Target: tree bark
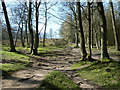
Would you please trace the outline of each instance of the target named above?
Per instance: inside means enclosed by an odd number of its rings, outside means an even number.
[[[94,33],[93,21],[93,8],[91,8],[91,14],[92,12],[91,17],[91,48],[93,48],[94,40],[94,35],[93,31]]]
[[[21,39],[22,47],[25,47],[24,41],[23,37],[24,39],[23,32],[23,20],[22,22],[22,27],[20,28],[21,30]]]
[[[95,38],[96,44],[96,48],[99,49],[98,40],[98,33],[99,32],[95,31]]]
[[[104,9],[102,1],[101,2],[97,2],[97,4],[100,16],[101,30],[101,59],[107,58],[110,59],[107,49],[107,28],[106,19],[104,11]]]
[[[76,32],[75,33],[75,40],[76,46],[74,47],[78,48],[79,47],[78,43],[79,45],[79,38],[78,25],[77,20],[78,22],[77,17],[77,9],[75,12],[75,7],[73,8],[70,4],[69,6],[70,8],[73,13],[74,17],[75,25]]]
[[[27,24],[28,20],[27,16],[28,18],[27,13],[28,10],[27,9],[27,2],[25,2],[25,8],[27,11],[26,11],[24,11],[26,16],[25,21],[25,36],[27,43],[27,47],[30,47],[28,34],[28,27],[27,29],[28,26],[28,22]]]
[[[8,34],[9,35],[10,47],[11,48],[10,51],[12,52],[16,52],[16,51],[13,38],[10,24],[7,13],[6,7],[4,1],[5,0],[1,0],[4,14],[6,22]]]
[[[75,14],[75,21],[76,27],[75,25],[76,33],[76,48],[80,47],[79,46],[78,43],[79,45],[79,36],[78,27],[77,20],[77,16]]]
[[[88,58],[91,59],[92,52],[91,49],[91,12],[90,8],[91,4],[88,0],[87,5],[88,3],[88,16],[89,28],[89,45],[88,43],[89,50],[89,54]]]
[[[19,35],[20,27],[21,20],[18,24],[18,29],[16,35],[15,40],[14,43],[15,41],[15,46],[16,46]]]
[[[14,44],[16,48],[16,46],[18,38],[19,30],[21,29],[18,28],[15,38]]]
[[[31,47],[29,45],[29,40],[27,27],[27,19],[25,22],[25,35],[27,36],[25,36],[27,43],[27,47]]]
[[[112,0],[109,0],[111,13],[112,19],[113,29],[115,41],[116,50],[119,51],[120,51],[119,42],[118,38],[119,40],[118,35],[116,25],[114,12]]]
[[[34,51],[34,55],[37,55],[38,53],[39,40],[38,27],[38,23],[39,19],[38,21],[39,15],[39,10],[38,12],[40,3],[40,1],[38,5],[37,1],[38,0],[36,0],[35,4],[36,10],[36,30],[35,39],[35,43],[34,47],[35,47]]]
[[[84,34],[83,29],[82,22],[81,13],[80,4],[80,0],[77,0],[76,4],[76,8],[78,13],[77,17],[78,16],[79,25],[80,33],[81,37],[80,35],[80,42],[82,55],[82,60],[84,60],[86,58],[87,54],[85,46]]]
[[[45,44],[46,34],[47,22],[47,6],[45,1],[45,10],[46,8],[45,13],[45,26],[43,39],[43,47],[45,47]]]
[[[34,42],[34,38],[33,31],[31,25],[32,25],[31,22],[32,24],[31,20],[32,8],[31,9],[32,2],[29,1],[29,8],[28,21],[28,27],[30,34],[30,48],[31,48],[30,52],[32,55],[33,51]]]

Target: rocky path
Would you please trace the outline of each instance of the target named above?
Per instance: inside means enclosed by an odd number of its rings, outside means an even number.
[[[69,50],[68,49],[63,51],[61,50],[55,50],[55,53],[59,55],[57,56],[52,56],[54,57],[47,56],[49,57],[43,57],[41,61],[41,58],[37,59],[34,63],[33,66],[26,70],[16,71],[18,72],[13,73],[11,77],[2,80],[2,88],[23,88],[25,90],[25,89],[29,89],[30,90],[40,86],[41,82],[47,74],[49,72],[54,71],[58,70],[56,71],[61,71],[65,73],[69,77],[77,84],[82,88],[96,88],[100,87],[94,84],[90,81],[84,79],[75,74],[76,70],[72,70],[70,69],[71,64],[72,64],[80,60],[80,54],[79,49],[75,49]]]

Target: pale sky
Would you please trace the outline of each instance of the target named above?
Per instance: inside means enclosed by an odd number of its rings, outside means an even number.
[[[59,34],[60,24],[56,23],[58,20],[58,19],[53,17],[52,15],[50,19],[48,19],[48,20],[46,32],[49,33],[49,32],[51,28],[54,34],[55,32],[56,36],[54,36],[58,38],[59,36]],[[8,6],[7,8],[8,10],[9,11],[8,7],[11,7],[11,5],[14,6],[14,5],[17,1],[18,0],[5,0],[6,6]],[[55,15],[56,15],[56,11],[52,11],[50,8],[49,12],[54,14]],[[39,32],[43,26],[44,25],[39,23]],[[44,18],[43,20],[39,19],[39,22],[44,22]],[[44,29],[43,27],[42,34],[44,30]],[[8,16],[10,13],[10,12],[8,12]],[[53,6],[52,8],[55,8],[56,6],[55,7]],[[56,8],[56,10],[57,10],[57,9]],[[40,13],[41,13],[41,12],[40,11]],[[13,5],[12,5],[12,4],[13,4]]]
[[[47,23],[47,30],[46,31],[48,34],[50,29],[52,29],[53,33],[56,33],[56,37],[59,37],[59,29],[60,29],[60,24],[61,24],[61,22],[59,22],[59,19],[55,18],[55,17],[51,16],[51,18],[48,20],[48,23]],[[52,8],[53,8],[55,11],[52,10],[50,9],[50,11],[48,11],[56,16],[58,15],[57,13],[59,13],[58,10],[57,6],[53,6]],[[4,0],[6,2],[6,5],[9,7],[13,4],[14,5],[14,1],[16,3],[18,0]],[[55,1],[67,1],[67,0],[49,0],[49,1],[51,1],[51,2],[54,1],[55,2]],[[42,27],[43,27],[43,24],[39,24],[39,30],[41,30]],[[40,22],[44,22],[44,19],[41,20],[41,19],[39,19]],[[109,0],[103,0],[104,2],[108,2]],[[120,1],[120,0],[113,0],[113,1]],[[43,34],[44,27],[42,31]],[[85,0],[81,0],[81,1],[85,1]],[[19,0],[19,1],[22,1],[22,0]],[[42,1],[45,1],[45,0],[42,0]],[[25,0],[23,0],[24,2]],[[10,13],[10,12],[7,12]],[[60,23],[58,24],[58,23]],[[28,1],[28,0],[27,0]],[[47,0],[48,1],[48,0]],[[72,0],[71,1],[72,1]],[[41,13],[41,12],[40,13]],[[59,16],[58,16],[59,17]],[[58,22],[58,23],[57,22]]]

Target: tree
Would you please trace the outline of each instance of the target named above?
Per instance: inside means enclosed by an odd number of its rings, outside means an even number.
[[[31,8],[32,3],[33,2],[29,1],[29,7],[28,20],[28,27],[30,34],[30,49],[31,47],[30,53],[33,53],[34,41],[33,28],[32,30],[31,24],[32,26],[31,18],[32,10],[32,6]]]
[[[27,2],[24,2],[24,7],[25,7],[24,11],[25,21],[25,37],[27,42],[28,48],[29,46],[29,42],[28,38],[29,40],[28,35],[28,27],[27,29],[28,25],[28,22],[27,24],[28,19],[27,16],[28,18],[27,13],[28,11]]]
[[[77,32],[75,31],[75,27],[71,26],[74,25],[74,20],[71,15],[70,15],[67,16],[66,20],[67,22],[64,22],[61,24],[61,28],[60,28],[60,34],[62,38],[70,42],[75,43],[75,39],[76,37],[75,37],[75,33]],[[69,22],[68,24],[67,22]],[[69,24],[70,23],[70,24]]]
[[[120,51],[119,43],[117,30],[116,25],[115,17],[114,12],[112,0],[109,0],[111,13],[112,19],[112,24],[114,25],[112,25],[114,33],[115,42],[116,50]]]
[[[24,25],[27,20],[26,21],[27,14],[26,16],[27,12],[27,8],[25,7],[27,7],[26,2],[22,2],[18,1],[20,2],[18,3],[13,7],[10,8],[11,12],[11,16],[12,14],[11,19],[13,27],[13,28],[17,28],[18,26],[18,29],[16,33],[16,39],[15,37],[16,41],[15,39],[15,46],[18,38],[19,35],[20,37],[22,46],[25,47],[25,39],[27,35],[25,35]],[[20,35],[17,34],[20,32]],[[25,27],[26,29],[26,26]]]
[[[87,54],[85,46],[84,34],[83,29],[82,23],[81,12],[80,4],[80,0],[77,0],[76,4],[76,8],[78,13],[77,18],[78,16],[78,20],[80,32],[81,37],[80,35],[80,42],[82,55],[82,60],[84,60],[86,58]]]
[[[45,44],[46,34],[47,22],[47,2],[45,2],[45,26],[43,38],[43,47],[45,47]]]
[[[106,19],[104,11],[104,9],[103,5],[102,0],[99,1],[101,2],[97,2],[97,6],[99,11],[100,16],[101,30],[101,59],[108,58],[109,59],[110,58],[107,50],[107,28]]]
[[[16,52],[16,51],[13,39],[11,28],[10,24],[7,13],[6,6],[4,2],[4,0],[1,0],[4,14],[7,26],[8,36],[9,34],[10,47],[11,48],[10,51],[12,52]]]
[[[33,55],[34,53],[35,55],[39,53],[37,52],[38,50],[37,51],[39,44],[39,40],[38,27],[38,23],[39,19],[38,21],[39,15],[39,7],[41,2],[38,3],[37,0],[36,0],[35,4],[36,10],[36,30],[35,37],[35,41],[34,48],[35,46],[34,51]]]
[[[91,59],[91,53],[92,55],[91,46],[91,10],[90,6],[91,8],[91,4],[88,0],[87,5],[88,3],[88,15],[89,27],[89,46],[88,44],[89,50],[89,57],[87,58]]]
[[[50,32],[49,30],[51,41],[53,37],[53,32],[52,28],[50,28]]]
[[[78,46],[79,42],[79,36],[78,28],[78,24],[77,20],[78,22],[77,18],[77,14],[76,16],[77,10],[75,12],[75,7],[74,2],[70,3],[72,2],[67,3],[69,4],[70,9],[73,13],[75,26],[75,30],[76,30],[75,34],[76,44],[76,48],[80,47]]]
[[[21,39],[22,47],[26,47],[25,46],[24,42],[25,44],[23,33],[23,20],[22,22],[22,27],[20,28],[21,30]]]
[[[19,25],[16,33],[14,44],[15,42],[15,46],[16,46],[18,38],[20,37],[18,37],[19,35],[20,27],[20,23]]]

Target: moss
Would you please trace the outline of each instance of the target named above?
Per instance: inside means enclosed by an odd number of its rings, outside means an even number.
[[[2,70],[6,71],[7,72],[11,72],[23,69],[25,69],[27,68],[23,65],[18,63],[14,64],[6,63],[7,64],[0,64],[1,65],[2,65]]]
[[[11,72],[13,72],[24,69],[27,69],[27,67],[32,65],[33,62],[31,61],[29,56],[24,55],[13,52],[4,51],[0,51],[0,53],[2,56],[2,63],[0,65],[1,68],[0,69],[1,69],[3,73],[2,76],[5,77],[11,74]]]
[[[38,50],[39,55],[43,57],[48,56],[57,56],[57,55],[54,50],[57,49],[63,49],[63,47],[51,46],[47,47],[39,47]]]
[[[13,59],[26,60],[30,59],[31,58],[25,55],[20,54],[13,52],[4,51],[0,51],[0,54],[2,54],[2,59]]]
[[[4,47],[3,45],[2,50],[5,51],[10,51],[10,47]]]
[[[19,70],[26,69],[28,68],[24,65],[19,63],[10,64],[12,63],[3,63],[5,64],[0,64],[0,68],[1,66],[0,70],[2,71],[2,77],[5,78],[9,76],[10,76],[11,73]]]
[[[70,90],[68,89],[72,90],[70,89],[76,90],[80,90],[78,86],[69,78],[63,73],[58,71],[52,71],[54,72],[50,72],[45,78],[42,82],[41,87],[46,87],[47,89],[54,90],[52,89],[57,90]]]
[[[79,61],[79,62],[72,65],[71,68],[72,69],[76,69],[84,66],[85,65],[89,65],[94,62],[86,61]]]
[[[116,88],[116,89],[120,88],[120,63],[118,62],[114,62],[116,61],[108,62],[108,60],[106,64],[106,62],[106,58],[105,60],[103,60],[103,62],[98,61],[98,62],[91,63],[91,64],[84,68],[80,69],[77,73],[78,74],[82,77],[86,79],[90,80],[99,85],[105,88]],[[77,67],[79,66],[81,67],[84,63],[82,62],[81,64],[80,61],[78,65],[77,63]],[[102,63],[104,62],[105,62],[105,63]]]

